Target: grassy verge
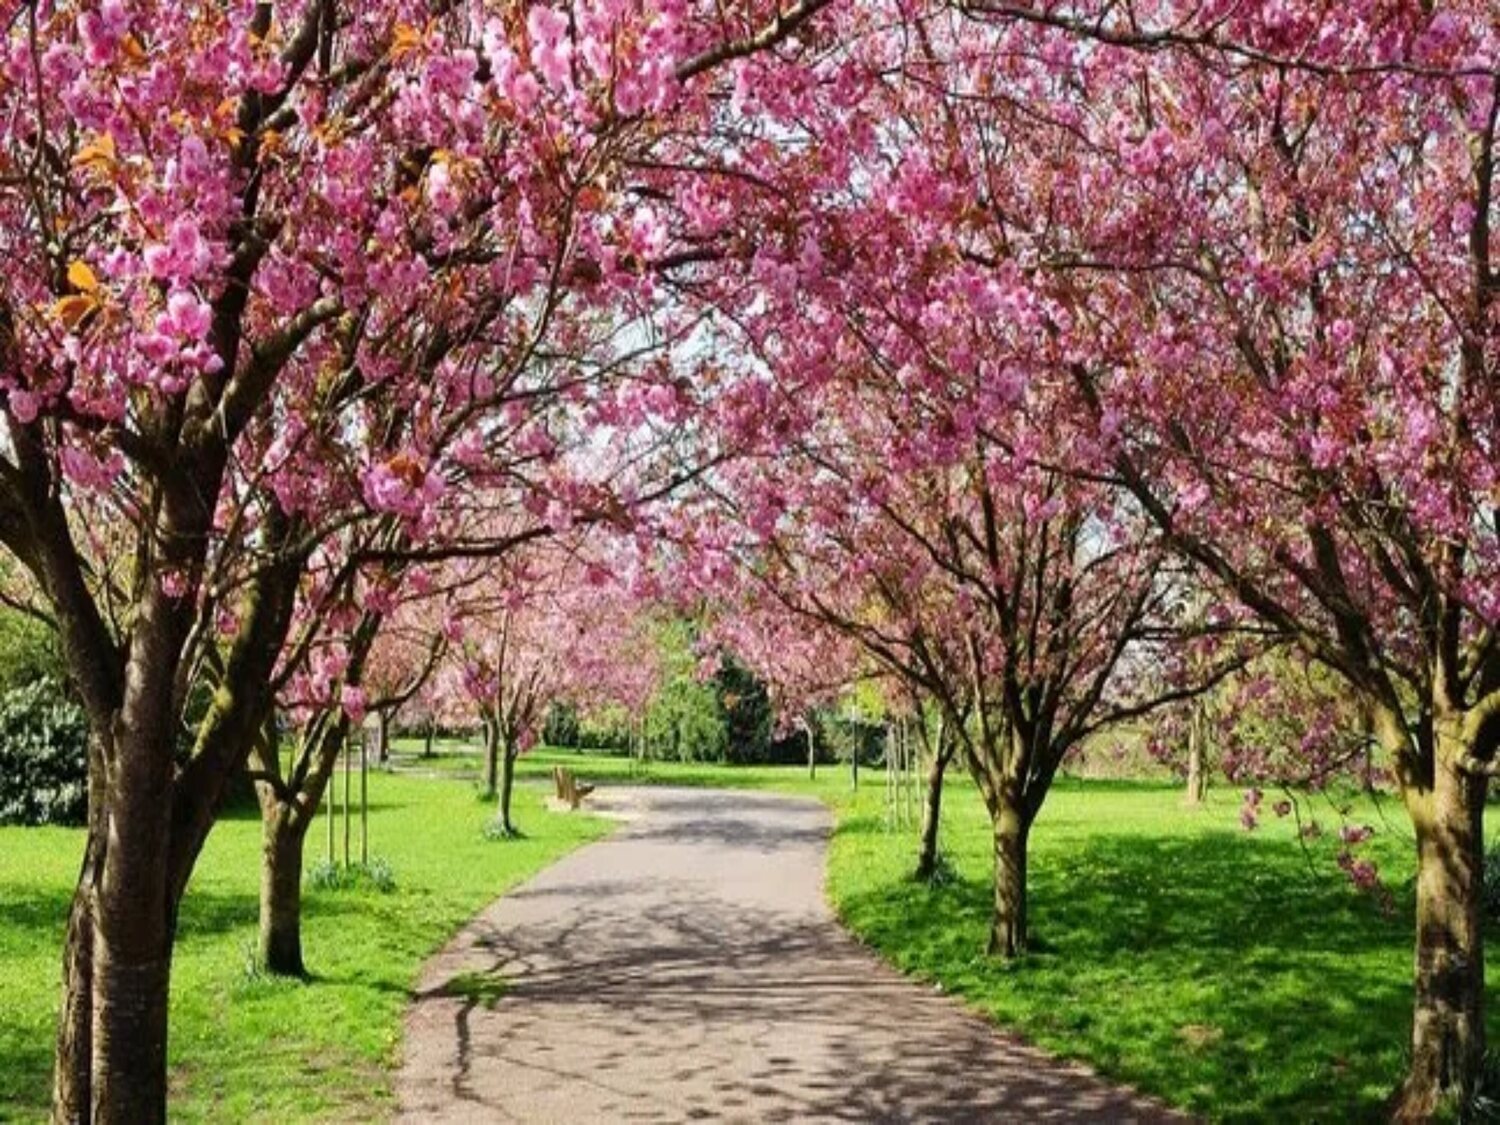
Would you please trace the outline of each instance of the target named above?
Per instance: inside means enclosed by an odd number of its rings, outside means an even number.
[[[1238,795],[1220,789],[1203,811],[1184,811],[1175,787],[1109,782],[1060,782],[1033,833],[1031,912],[1037,950],[1018,967],[1006,968],[982,956],[990,902],[990,843],[987,819],[970,784],[955,779],[946,797],[943,835],[947,877],[935,887],[911,882],[915,833],[887,829],[881,773],[867,771],[857,796],[840,768],[754,767],[661,763],[542,750],[521,759],[517,807],[525,839],[490,843],[480,833],[489,814],[464,778],[478,775],[476,752],[443,745],[437,776],[373,776],[372,851],[392,863],[398,890],[309,891],[305,937],[313,984],[273,982],[252,971],[259,824],[252,816],[226,821],[211,838],[185,906],[173,980],[173,1120],[369,1119],[385,1113],[408,988],[420,962],[489,899],[570,848],[607,830],[599,821],[547,814],[541,807],[553,765],[565,764],[585,780],[768,789],[821,797],[839,816],[827,871],[830,898],[849,928],[905,971],[938,983],[1030,1040],[1207,1117],[1227,1121],[1374,1119],[1400,1071],[1409,1021],[1412,896],[1410,835],[1399,808],[1355,802],[1349,817],[1380,829],[1370,849],[1394,894],[1392,911],[1354,890],[1332,864],[1337,816],[1325,803],[1306,806],[1330,831],[1303,851],[1292,823],[1269,814],[1253,834],[1237,826]],[[73,831],[0,829],[0,1120],[44,1113],[62,925],[80,844]],[[322,854],[322,825],[310,836],[310,863]],[[492,1000],[493,981],[471,983]]]
[[[427,956],[488,901],[572,848],[609,830],[606,821],[550,814],[542,808],[543,789],[527,786],[517,793],[517,818],[527,836],[517,840],[488,842],[481,833],[490,813],[467,784],[376,774],[370,778],[370,853],[386,860],[394,871],[396,890],[386,894],[372,888],[306,891],[304,949],[314,980],[307,984],[266,978],[255,970],[253,954],[258,902],[259,822],[252,809],[217,826],[199,863],[184,905],[174,961],[171,1027],[173,1121],[367,1120],[387,1114],[391,1103],[390,1069],[398,1056],[401,1018],[416,971]],[[36,1118],[46,1113],[61,943],[69,896],[81,850],[81,833],[65,830],[0,828],[0,1120]],[[325,834],[321,821],[310,829],[308,866],[323,857]]]
[[[1238,794],[1219,790],[1203,810],[1186,811],[1175,788],[1107,782],[1063,783],[1053,792],[1032,834],[1030,915],[1036,951],[1011,968],[982,956],[992,900],[989,822],[972,788],[962,784],[949,793],[943,834],[948,877],[931,888],[911,881],[911,840],[885,831],[877,808],[845,803],[828,868],[830,895],[845,924],[904,971],[938,983],[1034,1043],[1210,1119],[1236,1122],[1381,1120],[1383,1103],[1403,1071],[1410,1016],[1413,925],[1412,844],[1399,807],[1355,799],[1346,811],[1354,822],[1375,824],[1380,832],[1365,853],[1377,860],[1393,895],[1388,907],[1353,888],[1334,865],[1338,813],[1326,799],[1308,799],[1302,808],[1328,831],[1303,849],[1293,820],[1267,817],[1253,833],[1237,826]]]

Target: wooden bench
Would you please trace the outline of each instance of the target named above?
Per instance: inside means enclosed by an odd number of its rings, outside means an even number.
[[[578,809],[582,801],[594,791],[595,786],[578,782],[570,770],[560,766],[554,766],[553,774],[558,800],[574,810]]]

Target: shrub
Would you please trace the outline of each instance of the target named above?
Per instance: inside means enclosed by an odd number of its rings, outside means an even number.
[[[322,891],[336,891],[370,889],[382,894],[388,894],[397,890],[394,869],[384,857],[371,857],[368,863],[352,863],[347,866],[325,859],[317,861],[307,873],[306,882],[311,889]]]
[[[87,722],[81,709],[67,697],[57,679],[44,677],[0,694],[0,823],[27,825],[82,824],[87,816]]]
[[[0,695],[49,676],[60,683],[65,679],[66,672],[56,635],[51,629],[29,616],[0,606]]]

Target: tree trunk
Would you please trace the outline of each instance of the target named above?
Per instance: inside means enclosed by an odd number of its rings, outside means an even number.
[[[484,796],[486,800],[494,800],[497,795],[499,762],[499,735],[498,724],[486,719],[483,726],[485,755]]]
[[[995,862],[994,873],[994,907],[989,948],[990,954],[1009,960],[1024,954],[1027,943],[1027,851],[1030,826],[1024,813],[1012,803],[1004,803],[998,811],[993,823]]]
[[[170,805],[166,792],[154,793],[148,776],[140,785],[111,785],[110,834],[97,893],[92,957],[91,1120],[99,1125],[163,1121],[165,1116],[167,1065],[167,1020],[174,903],[168,899],[167,827]]]
[[[91,1070],[92,1120],[96,1125],[128,1125],[165,1121],[167,1086],[167,1044],[171,941],[164,919],[157,925],[142,928],[156,930],[148,944],[132,934],[132,940],[119,939],[103,930],[96,930],[93,985],[94,1013],[92,1033],[93,1063]]]
[[[1205,718],[1200,701],[1195,701],[1189,718],[1186,802],[1189,806],[1200,806],[1205,799],[1207,784],[1204,757]]]
[[[816,746],[812,727],[810,723],[804,726],[807,740],[807,751],[808,775],[810,780],[816,780]]]
[[[165,1121],[167,1086],[167,1044],[170,965],[176,903],[170,900],[165,849],[150,848],[150,831],[145,841],[120,828],[117,816],[112,854],[100,855],[104,845],[91,840],[68,923],[63,968],[63,999],[56,1043],[52,1115],[54,1122],[134,1123]]]
[[[83,866],[72,902],[64,946],[63,994],[55,1047],[52,1108],[53,1120],[59,1124],[86,1121],[90,1111],[90,1090],[94,917],[94,882],[98,844],[91,832],[86,848]]]
[[[945,773],[951,754],[941,751],[932,756],[927,775],[919,856],[915,877],[919,881],[930,881],[936,872],[937,866],[940,817]]]
[[[300,938],[301,884],[306,824],[293,819],[288,808],[284,807],[274,817],[263,822],[263,838],[259,917],[259,953],[264,970],[274,974],[301,978],[306,976]]]
[[[377,762],[382,765],[389,763],[390,753],[389,747],[390,719],[388,711],[382,710],[377,712],[377,737],[378,741]]]
[[[1462,749],[1458,735],[1439,735],[1433,788],[1410,799],[1418,853],[1415,959],[1415,995],[1410,1065],[1407,1077],[1398,1094],[1394,1116],[1405,1121],[1429,1120],[1446,1101],[1468,1099],[1481,1072],[1486,1047],[1483,1009],[1484,967],[1480,898],[1483,884],[1483,848],[1482,825],[1486,780],[1463,773],[1455,763]]]
[[[516,754],[508,745],[501,755],[502,772],[500,782],[499,805],[499,818],[502,829],[508,835],[517,835],[512,819],[511,812]]]
[[[429,721],[425,730],[423,755],[424,759],[433,757],[433,747],[435,732],[435,723]]]
[[[53,1120],[60,1123],[88,1120],[91,1104],[90,1077],[92,1062],[93,948],[95,940],[96,888],[106,835],[103,815],[106,786],[102,743],[92,734],[88,744],[88,832],[78,881],[71,907],[65,939],[61,1005],[55,1047],[53,1085]]]

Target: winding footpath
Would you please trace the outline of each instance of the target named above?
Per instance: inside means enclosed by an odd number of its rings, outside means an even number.
[[[405,1059],[397,1081],[402,1120],[413,1122],[920,1121],[1180,1121],[1159,1106],[1006,1037],[947,997],[902,977],[842,931],[822,898],[822,873],[830,815],[813,800],[703,790],[611,789],[590,803],[626,821],[612,837],[580,849],[492,905],[426,967],[406,1023]]]

